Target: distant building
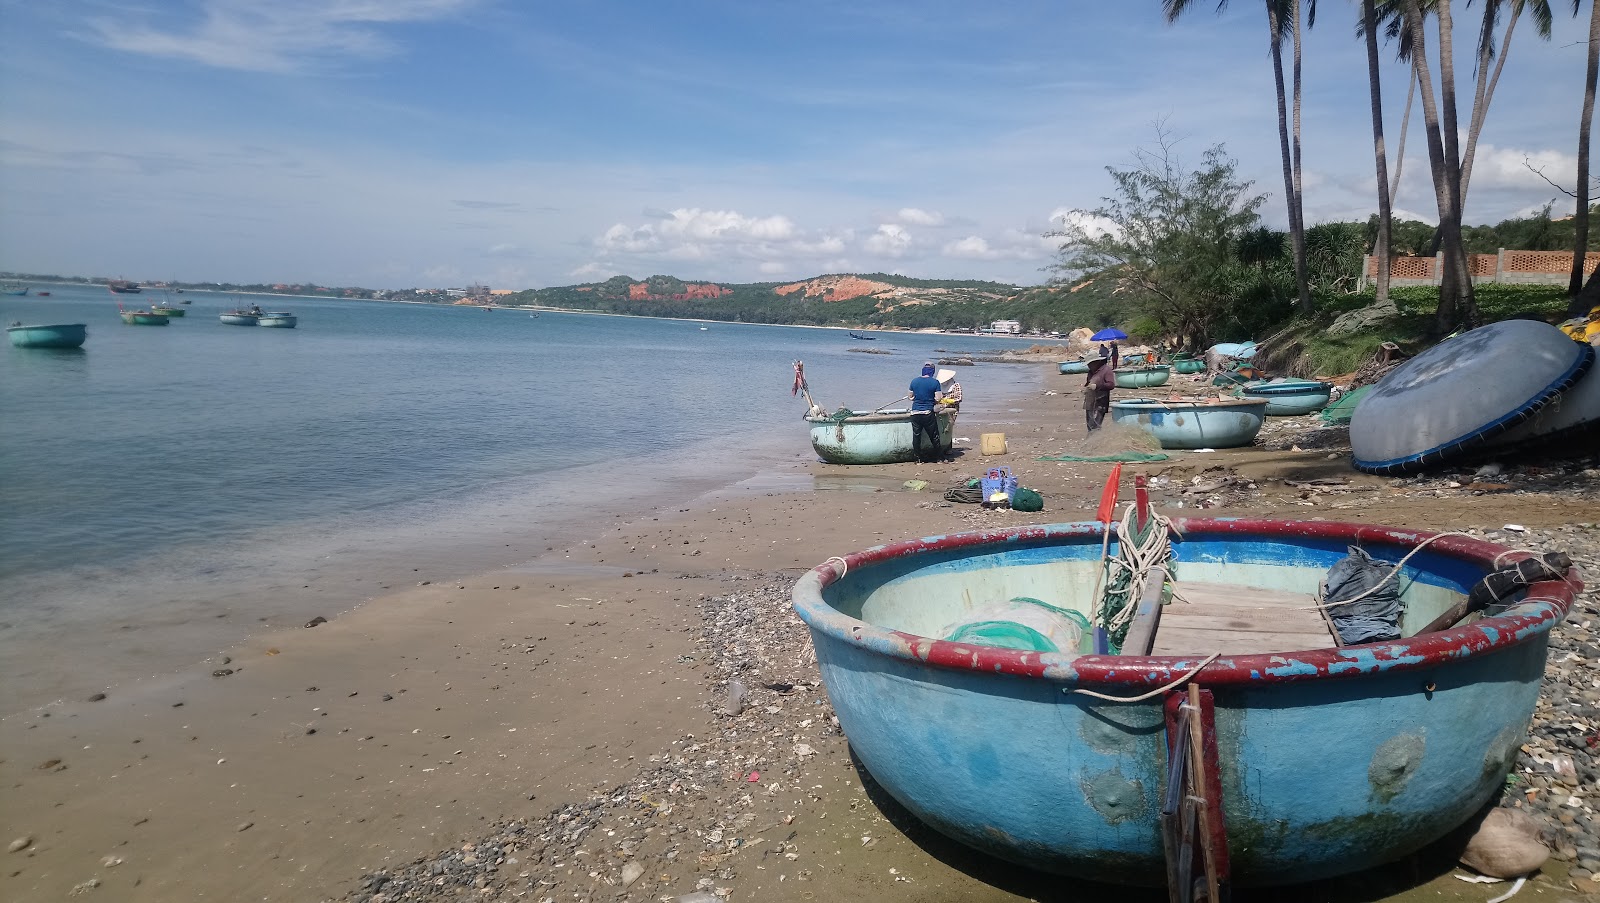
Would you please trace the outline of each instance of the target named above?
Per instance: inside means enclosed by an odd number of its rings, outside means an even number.
[[[1022,324],[1016,320],[996,320],[991,325],[990,332],[1005,334],[1021,334],[1022,330]]]

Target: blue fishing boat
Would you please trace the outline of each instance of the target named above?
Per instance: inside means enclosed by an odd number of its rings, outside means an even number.
[[[1171,372],[1169,367],[1165,365],[1156,365],[1124,368],[1119,366],[1115,371],[1115,379],[1117,388],[1145,388],[1163,385],[1169,380]]]
[[[147,310],[121,310],[119,314],[124,323],[131,325],[158,326],[168,325],[170,319],[162,314]]]
[[[13,347],[61,349],[77,348],[83,345],[86,339],[86,324],[23,325],[19,322],[11,324],[6,330],[8,339]]]
[[[1115,424],[1141,429],[1155,437],[1163,449],[1233,448],[1250,445],[1264,424],[1266,400],[1243,399],[1235,401],[1209,400],[1164,400],[1145,398],[1114,400],[1109,410]]]
[[[1175,358],[1171,365],[1175,372],[1182,375],[1190,375],[1204,372],[1208,367],[1204,360],[1193,358]]]
[[[1074,361],[1063,361],[1058,364],[1059,373],[1065,375],[1087,374],[1089,367],[1089,360],[1076,360]]]
[[[914,461],[910,410],[899,409],[863,414],[810,416],[806,418],[810,428],[811,445],[820,459],[829,464],[878,464]],[[940,433],[939,442],[941,454],[948,454],[952,447],[956,415],[955,411],[941,411],[936,414]]]
[[[28,287],[15,283],[7,283],[0,287],[0,294],[11,296],[26,296],[29,291]]]
[[[1265,412],[1268,416],[1298,416],[1318,411],[1327,405],[1331,395],[1332,384],[1313,380],[1282,380],[1273,382],[1255,381],[1245,383],[1239,391],[1242,397],[1250,399],[1263,399],[1267,401]]]
[[[1039,604],[1082,621],[1095,615],[1103,526],[1094,523],[1037,526],[909,540],[829,559],[800,579],[793,591],[794,608],[809,628],[824,682],[850,747],[878,784],[923,822],[961,843],[1027,867],[1099,881],[1158,886],[1167,880],[1168,811],[1194,814],[1185,787],[1204,788],[1199,827],[1222,875],[1239,887],[1289,884],[1353,872],[1400,858],[1446,835],[1498,793],[1525,739],[1544,671],[1550,630],[1565,616],[1581,586],[1574,571],[1530,585],[1525,596],[1493,616],[1456,613],[1479,578],[1523,554],[1465,537],[1343,523],[1178,518],[1169,581],[1156,572],[1120,654],[1095,654],[1083,646],[1044,652],[951,640],[995,599]],[[1322,580],[1353,544],[1400,566],[1399,639],[1337,646],[1315,601]],[[1199,761],[1186,776],[1174,768]]]
[[[252,308],[238,309],[225,312],[219,315],[220,322],[225,325],[250,326],[257,326],[263,313],[259,307]]]

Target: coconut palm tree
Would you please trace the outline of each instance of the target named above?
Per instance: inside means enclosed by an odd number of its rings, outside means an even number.
[[[1308,284],[1303,216],[1301,201],[1300,141],[1301,57],[1301,0],[1265,0],[1269,33],[1269,43],[1276,93],[1280,143],[1289,229],[1293,254],[1298,303],[1302,311],[1310,312],[1313,307]],[[1293,44],[1293,138],[1291,146],[1290,121],[1283,68],[1282,47],[1287,37]],[[1176,21],[1193,5],[1192,0],[1162,0],[1163,12],[1168,23]],[[1228,0],[1217,0],[1216,9],[1219,13],[1228,6]],[[1312,11],[1313,21],[1316,0],[1306,0]]]
[[[1575,317],[1585,312],[1579,299],[1583,284],[1584,259],[1587,250],[1589,221],[1590,137],[1598,74],[1600,76],[1600,2],[1591,1],[1591,16],[1588,39],[1585,90],[1579,131],[1576,191],[1574,258],[1570,274],[1568,292],[1574,299],[1568,312]],[[1582,0],[1574,0],[1572,5],[1574,16],[1578,14]]]
[[[1461,195],[1464,203],[1470,179],[1476,148],[1493,94],[1507,57],[1514,29],[1523,12],[1527,11],[1540,37],[1548,42],[1551,34],[1552,11],[1548,0],[1484,0],[1482,22],[1480,28],[1476,62],[1476,86],[1465,151],[1461,164]],[[1495,29],[1502,11],[1507,12],[1505,29],[1502,35],[1499,54],[1495,54]]]
[[[1418,78],[1430,162],[1439,214],[1439,237],[1444,259],[1439,305],[1436,311],[1434,329],[1441,334],[1450,331],[1460,320],[1474,326],[1478,318],[1461,239],[1461,212],[1459,139],[1456,118],[1452,45],[1453,31],[1449,0],[1436,0],[1433,9],[1438,20],[1441,92],[1435,96],[1424,31],[1422,0],[1401,0],[1400,9],[1405,30],[1409,35],[1409,54]]]
[[[1373,127],[1376,179],[1378,198],[1378,227],[1374,250],[1376,261],[1376,285],[1374,306],[1390,306],[1389,291],[1391,274],[1389,261],[1391,238],[1392,208],[1384,138],[1377,30],[1376,0],[1362,0],[1362,31],[1365,36],[1368,62],[1370,104]]]

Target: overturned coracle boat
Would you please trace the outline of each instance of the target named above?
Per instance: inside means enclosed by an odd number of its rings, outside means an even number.
[[[830,559],[801,578],[793,592],[794,607],[810,629],[824,681],[852,750],[880,785],[926,824],[971,847],[1028,867],[1100,881],[1179,888],[1190,900],[1201,857],[1213,901],[1220,886],[1290,884],[1357,871],[1418,851],[1465,821],[1500,789],[1527,732],[1543,673],[1549,634],[1583,586],[1562,556],[1544,556],[1550,571],[1484,615],[1469,612],[1481,578],[1520,554],[1465,536],[1340,523],[1179,518],[1166,569],[1149,571],[1118,654],[1092,653],[1091,637],[1049,652],[940,639],[1000,598],[1084,621],[1097,616],[1102,542],[1108,528],[1096,523],[1036,526],[908,540]],[[1318,584],[1356,546],[1399,564],[1382,579],[1398,597],[1397,638],[1345,645],[1325,623]],[[1139,534],[1124,520],[1112,548]]]

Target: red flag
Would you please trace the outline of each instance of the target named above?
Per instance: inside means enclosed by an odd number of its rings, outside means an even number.
[[[1112,468],[1102,494],[1096,517],[1098,522],[1109,524],[1113,517],[1120,489],[1120,477],[1122,469],[1122,463],[1115,463]]]

